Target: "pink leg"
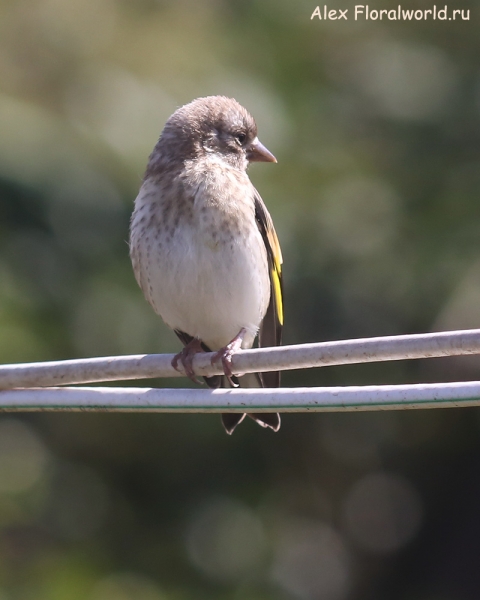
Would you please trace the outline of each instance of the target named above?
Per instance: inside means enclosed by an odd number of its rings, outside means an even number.
[[[171,363],[175,370],[182,372],[178,366],[178,362],[181,360],[185,373],[194,383],[202,384],[202,382],[197,379],[193,370],[192,364],[194,356],[199,353],[204,351],[198,338],[194,338],[177,354],[176,354]]]
[[[229,380],[233,387],[238,387],[231,379],[233,374],[232,369],[232,357],[240,348],[241,350],[242,343],[246,333],[246,329],[242,328],[238,334],[225,346],[216,352],[211,360],[212,367],[217,360],[221,360],[225,375]]]

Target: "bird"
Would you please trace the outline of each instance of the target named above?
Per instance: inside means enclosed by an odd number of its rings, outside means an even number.
[[[169,117],[149,159],[140,189],[136,199],[130,225],[130,254],[135,278],[152,308],[175,333],[185,347],[171,361],[177,371],[181,361],[186,375],[199,384],[192,367],[193,357],[199,352],[215,352],[211,364],[222,363],[224,375],[203,377],[209,388],[230,387],[280,387],[280,374],[275,372],[235,375],[232,371],[232,357],[238,350],[251,348],[258,336],[258,347],[281,345],[283,321],[282,253],[272,219],[262,199],[247,175],[247,168],[251,162],[277,162],[276,158],[258,139],[256,122],[249,112],[233,98],[218,95],[198,98],[180,107]],[[247,413],[259,425],[278,431],[281,423],[279,413]],[[221,420],[227,433],[231,434],[246,415],[242,413],[224,413]]]

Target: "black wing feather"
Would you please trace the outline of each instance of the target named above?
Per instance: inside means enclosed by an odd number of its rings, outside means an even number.
[[[271,218],[265,205],[257,191],[255,194],[255,214],[257,225],[264,241],[267,252],[271,288],[270,292],[270,302],[266,313],[259,330],[259,347],[268,347],[281,345],[283,321],[283,306],[278,306],[278,297],[273,278],[275,272],[280,288],[280,300],[283,296],[283,286],[281,268],[281,256],[278,241]],[[267,372],[260,374],[265,387],[279,387],[280,383],[280,372]]]

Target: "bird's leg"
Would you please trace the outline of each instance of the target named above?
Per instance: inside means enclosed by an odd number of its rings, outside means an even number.
[[[194,383],[200,384],[203,383],[196,378],[192,365],[194,356],[199,353],[204,351],[201,345],[201,341],[197,338],[192,338],[188,344],[177,354],[173,358],[171,363],[174,369],[181,372],[178,366],[179,359],[181,360],[185,373]]]
[[[232,371],[232,357],[240,348],[241,350],[242,343],[246,333],[246,329],[242,328],[238,334],[225,346],[216,352],[211,360],[212,367],[217,360],[221,360],[225,376],[226,376],[233,387],[237,387],[239,386],[232,381],[233,372]]]

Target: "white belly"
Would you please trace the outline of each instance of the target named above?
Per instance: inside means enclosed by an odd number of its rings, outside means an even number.
[[[270,296],[270,289],[266,251],[260,234],[254,223],[249,237],[240,237],[222,244],[221,240],[215,244],[211,238],[188,226],[181,231],[177,230],[170,242],[161,244],[153,237],[144,238],[139,243],[139,249],[149,282],[148,299],[156,311],[171,328],[180,330],[194,337],[198,337],[213,350],[219,349],[233,339],[243,327],[248,331],[242,347],[251,347],[268,305]]]

